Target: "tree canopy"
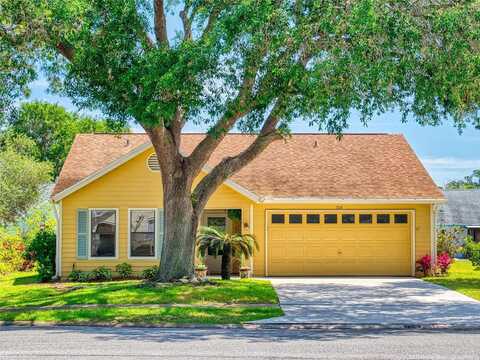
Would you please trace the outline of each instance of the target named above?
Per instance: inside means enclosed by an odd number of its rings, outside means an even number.
[[[478,169],[473,171],[471,175],[465,176],[464,179],[460,180],[453,180],[449,182],[445,185],[445,189],[447,190],[460,189],[480,189],[480,169]]]
[[[79,133],[110,132],[125,132],[129,130],[123,123],[107,120],[102,120],[76,114],[68,111],[61,106],[38,101],[22,103],[19,108],[14,111],[9,112],[5,122],[1,138],[5,140],[13,136],[23,135],[33,140],[35,145],[31,150],[31,155],[39,161],[48,161],[53,165],[52,170],[52,175],[53,179],[58,175],[69,151],[74,139],[75,135]]]
[[[38,162],[30,156],[32,149],[35,145],[32,140],[25,137],[16,137],[18,138],[9,139],[6,145],[0,152],[0,224],[3,225],[12,223],[19,217],[25,214],[33,205],[37,203],[41,196],[45,186],[49,183],[51,166],[46,162]]]

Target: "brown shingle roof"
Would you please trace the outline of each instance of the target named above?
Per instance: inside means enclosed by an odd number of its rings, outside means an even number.
[[[289,198],[303,197],[357,199],[444,199],[443,195],[431,178],[403,136],[395,134],[346,134],[339,142],[334,135],[318,134],[294,134],[286,140],[273,143],[256,159],[231,178],[236,183],[261,197]],[[110,163],[149,141],[145,134],[125,134],[119,135],[97,134],[83,134],[77,136],[66,160],[52,195],[57,194]],[[213,166],[226,156],[233,155],[246,148],[253,140],[253,136],[237,134],[229,134],[222,142],[207,164]],[[202,138],[204,134],[183,134],[182,139],[182,151],[188,155]]]

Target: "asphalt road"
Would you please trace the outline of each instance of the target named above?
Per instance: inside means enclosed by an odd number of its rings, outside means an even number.
[[[455,331],[374,331],[364,332],[360,331],[336,332],[296,330],[237,330],[161,329],[70,327],[41,328],[37,327],[0,327],[0,359],[186,359],[376,359],[480,359],[480,331],[463,332]]]

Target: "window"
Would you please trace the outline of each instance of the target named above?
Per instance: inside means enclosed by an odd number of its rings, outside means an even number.
[[[292,224],[302,224],[303,216],[300,214],[290,214],[289,217],[289,223]]]
[[[318,214],[307,214],[307,224],[319,224],[320,222],[320,215]]]
[[[337,222],[337,214],[325,214],[324,218],[325,220],[325,224],[336,224]]]
[[[370,214],[360,214],[359,216],[359,220],[360,224],[372,224],[372,215]]]
[[[284,224],[285,222],[285,215],[283,214],[272,214],[272,216],[271,220],[272,224]]]
[[[342,223],[345,224],[354,224],[355,222],[355,215],[353,214],[342,214]]]
[[[151,209],[138,209],[136,210],[130,210],[130,235],[129,253],[131,257],[155,257],[155,233],[156,229],[155,218],[155,210]]]
[[[218,230],[225,231],[226,231],[226,217],[222,216],[218,216],[216,217],[208,217],[207,220],[207,225],[208,227],[212,227]]]
[[[406,214],[395,214],[394,217],[394,222],[397,224],[404,224],[408,223],[408,215]]]
[[[377,224],[389,224],[390,222],[390,215],[388,214],[378,214],[377,217]]]
[[[117,226],[117,210],[97,210],[91,210],[90,214],[91,218],[91,232],[90,255],[92,257],[101,257],[112,258],[116,257],[116,248]]]

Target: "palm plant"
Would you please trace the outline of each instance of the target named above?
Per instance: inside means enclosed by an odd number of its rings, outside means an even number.
[[[250,234],[229,234],[214,227],[201,227],[197,236],[197,246],[200,256],[204,257],[209,249],[213,251],[213,256],[218,256],[220,251],[222,251],[221,274],[223,280],[229,280],[231,276],[231,268],[232,256],[241,256],[245,259],[249,259],[253,255],[254,249],[258,250],[258,244],[254,236]]]

